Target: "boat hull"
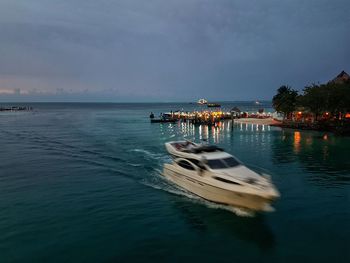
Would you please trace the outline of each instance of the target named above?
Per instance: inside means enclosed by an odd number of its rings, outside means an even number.
[[[253,194],[249,194],[245,193],[232,191],[214,186],[192,178],[188,176],[181,174],[172,169],[170,165],[165,165],[164,167],[163,174],[166,178],[182,188],[203,198],[210,201],[222,204],[245,208],[256,211],[267,211],[271,210],[270,204],[273,202],[274,198],[268,198]]]
[[[151,123],[174,123],[178,120],[175,119],[151,119]]]

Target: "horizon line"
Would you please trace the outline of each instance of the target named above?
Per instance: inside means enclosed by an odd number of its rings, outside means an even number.
[[[171,103],[182,103],[193,104],[197,104],[197,102],[189,101],[114,101],[116,102],[110,101],[0,101],[0,104],[7,103],[16,103],[14,104],[23,103],[92,103],[101,104],[106,103],[113,104],[113,103],[117,104],[121,104],[134,103],[134,104],[141,103],[149,104],[154,103],[164,104]],[[211,103],[222,103],[243,102],[253,102],[258,101],[256,100],[233,100],[227,101],[216,100]],[[272,102],[272,100],[258,100],[260,102]]]

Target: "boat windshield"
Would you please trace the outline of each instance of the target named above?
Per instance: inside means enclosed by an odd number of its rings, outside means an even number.
[[[220,169],[231,168],[240,165],[239,161],[232,157],[228,157],[228,158],[221,159],[217,159],[207,160],[207,162],[208,166],[212,169]]]

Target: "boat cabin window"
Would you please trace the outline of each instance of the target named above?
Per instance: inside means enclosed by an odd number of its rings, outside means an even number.
[[[212,160],[208,160],[207,163],[210,168],[215,169],[223,169],[227,168],[226,164],[224,162],[223,163],[221,159],[214,159]]]
[[[190,170],[195,170],[195,168],[188,162],[184,160],[182,160],[176,163],[183,168]]]
[[[221,159],[217,159],[207,160],[207,163],[211,169],[222,169],[234,167],[240,165],[240,164],[236,159],[232,157],[228,157],[228,158]]]
[[[228,157],[230,158],[225,158],[224,161],[228,166],[229,167],[234,167],[239,165],[240,164],[239,161],[232,157]]]
[[[229,180],[219,177],[214,176],[213,178],[219,181],[231,184],[240,185],[240,184],[233,181]]]
[[[196,159],[187,159],[198,167],[205,170],[206,169],[203,163],[200,161]]]

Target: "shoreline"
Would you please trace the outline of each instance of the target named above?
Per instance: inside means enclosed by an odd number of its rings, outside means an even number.
[[[275,120],[272,118],[262,118],[264,119],[256,118],[240,118],[238,119],[234,119],[234,123],[250,124],[267,125],[273,125],[280,124],[280,122]]]
[[[335,134],[345,136],[349,136],[350,134],[350,126],[349,124],[345,125],[337,125],[333,123],[322,122],[314,123],[291,122],[281,122],[279,123],[271,124],[271,127],[272,126],[289,129],[301,130],[305,130],[323,132],[331,132]]]

